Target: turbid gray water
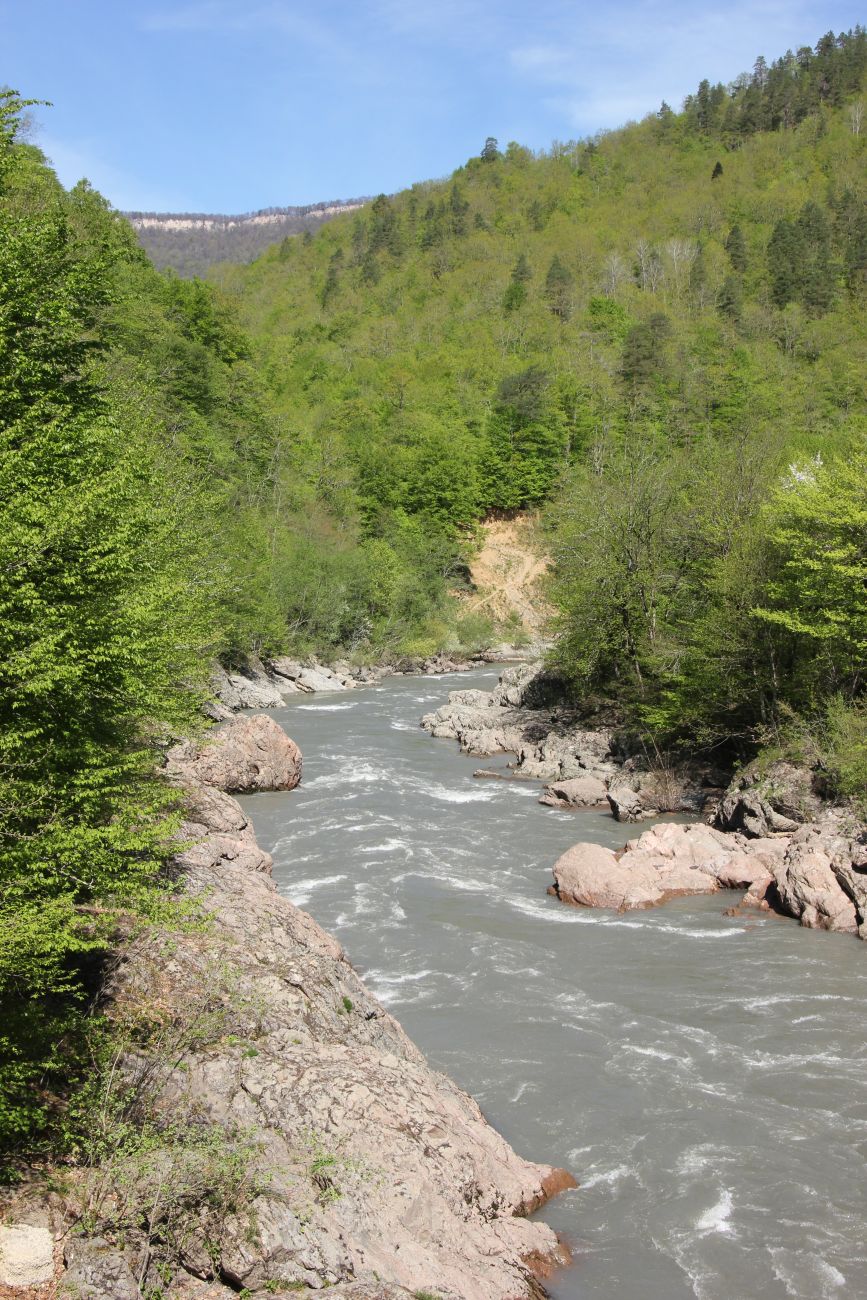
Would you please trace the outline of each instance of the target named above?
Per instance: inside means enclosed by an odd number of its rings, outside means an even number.
[[[582,1184],[542,1212],[574,1251],[575,1265],[549,1284],[557,1300],[777,1300],[847,1300],[867,1296],[867,1245],[865,1241],[867,1114],[864,1027],[867,949],[854,938],[807,931],[780,917],[725,917],[730,895],[676,901],[660,909],[624,915],[567,908],[546,894],[555,857],[580,838],[621,845],[625,830],[602,812],[562,813],[538,805],[538,784],[473,779],[477,761],[419,730],[418,721],[456,686],[492,687],[494,670],[453,678],[393,678],[376,690],[295,699],[275,715],[304,751],[304,779],[297,791],[245,798],[261,844],[274,854],[278,887],[340,939],[357,969],[431,1060],[477,1097],[486,1114],[522,1155],[569,1168]]]

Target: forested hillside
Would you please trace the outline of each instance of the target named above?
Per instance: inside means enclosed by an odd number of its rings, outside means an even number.
[[[139,247],[132,229],[85,181],[65,193],[38,150],[20,139],[28,102],[9,90],[0,92],[0,854],[0,1150],[24,1142],[57,1112],[57,1090],[86,1068],[87,982],[117,930],[160,908],[176,817],[173,797],[156,775],[167,740],[199,729],[211,663],[285,649],[356,649],[369,656],[447,641],[461,612],[446,590],[461,557],[455,537],[442,535],[435,545],[417,521],[395,523],[390,544],[363,534],[356,512],[331,508],[307,465],[313,453],[290,440],[234,312],[208,284],[158,274]]]
[[[237,298],[309,483],[337,516],[359,510],[367,537],[387,556],[396,525],[458,535],[486,513],[547,504],[561,636],[554,657],[582,693],[617,701],[626,719],[664,744],[685,743],[745,756],[784,725],[820,727],[818,740],[851,764],[862,753],[865,622],[865,284],[867,233],[863,99],[867,38],[861,28],[756,68],[727,88],[703,82],[677,114],[666,105],[642,122],[535,156],[515,142],[500,150],[494,140],[445,182],[422,184],[326,227],[312,241],[286,240],[248,269],[220,268],[214,278]]]
[[[493,141],[445,182],[427,183],[278,245],[250,267],[220,267],[210,285],[156,272],[126,222],[84,183],[65,193],[38,150],[19,139],[26,100],[0,91],[0,931],[0,1145],[16,1146],[58,1112],[57,1092],[77,1071],[91,971],[117,929],[158,908],[175,815],[155,772],[168,738],[196,728],[211,660],[287,650],[379,657],[479,645],[493,630],[456,600],[479,521],[492,513],[540,507],[547,522],[560,635],[552,658],[585,703],[601,702],[666,756],[679,746],[736,760],[767,744],[809,750],[824,767],[829,791],[863,797],[867,759],[867,514],[865,421],[867,224],[863,87],[867,42],[861,29],[756,70],[730,89],[703,84],[679,114],[667,108],[635,125],[539,154]]]

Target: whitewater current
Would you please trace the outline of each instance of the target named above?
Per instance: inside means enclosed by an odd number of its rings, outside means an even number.
[[[854,938],[805,930],[782,918],[723,914],[735,895],[676,900],[659,909],[624,915],[568,908],[546,894],[554,860],[578,839],[619,847],[628,833],[606,813],[557,811],[538,805],[539,783],[473,779],[478,761],[420,730],[418,720],[457,687],[491,688],[498,673],[494,669],[455,677],[389,679],[378,688],[293,699],[274,715],[303,749],[305,774],[298,790],[242,799],[262,845],[274,854],[278,888],[340,940],[359,973],[431,1060],[476,1097],[488,1118],[524,1157],[568,1168],[582,1184],[541,1212],[573,1250],[575,1264],[547,1284],[556,1300],[783,1300],[852,1300],[867,1296],[867,1052],[864,1034],[867,949]]]

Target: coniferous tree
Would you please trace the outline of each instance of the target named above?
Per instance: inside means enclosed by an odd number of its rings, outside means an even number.
[[[740,226],[736,224],[730,230],[725,242],[725,246],[732,268],[742,274],[747,268],[747,253],[745,240]]]
[[[780,219],[775,226],[768,244],[767,256],[771,298],[775,306],[782,308],[796,299],[800,283],[800,270],[802,247],[793,223],[785,219]]]
[[[532,276],[532,271],[525,254],[521,252],[512,271],[509,284],[504,294],[503,303],[504,308],[507,312],[516,310],[522,306],[527,297],[527,286]]]
[[[573,278],[567,267],[561,262],[559,256],[555,254],[553,258],[546,276],[545,285],[545,295],[551,311],[563,321],[567,321],[570,317],[572,308],[571,297]]]
[[[738,322],[741,316],[743,303],[742,284],[738,276],[730,274],[726,276],[717,296],[717,305],[720,312],[734,322]]]
[[[836,278],[831,256],[830,228],[825,214],[815,202],[807,202],[794,225],[800,253],[799,282],[799,298],[808,311],[814,314],[822,314],[829,308],[834,296]]]

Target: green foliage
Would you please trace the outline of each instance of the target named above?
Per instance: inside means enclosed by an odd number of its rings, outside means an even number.
[[[826,716],[824,764],[829,776],[832,792],[853,802],[863,818],[867,816],[867,710],[863,703],[848,705],[840,695],[831,698]]]
[[[2,1141],[18,1140],[51,1110],[65,1055],[72,1058],[94,968],[121,916],[147,912],[159,887],[173,811],[153,773],[166,738],[193,726],[209,659],[288,649],[387,657],[476,643],[491,630],[455,600],[480,518],[548,502],[562,666],[586,690],[611,696],[633,722],[672,742],[750,752],[787,711],[825,722],[841,791],[859,781],[865,658],[864,372],[867,253],[863,138],[849,109],[863,82],[867,43],[861,28],[755,70],[727,89],[704,81],[679,115],[666,107],[642,122],[537,154],[493,141],[444,182],[422,183],[276,246],[251,266],[219,268],[219,287],[155,273],[124,222],[85,183],[64,194],[36,149],[20,142],[21,96],[0,93],[0,835],[0,1034],[7,1065],[0,1086]]]
[[[767,585],[767,598],[754,615],[791,636],[797,648],[797,686],[822,696],[841,693],[850,700],[867,687],[867,456],[867,445],[861,438],[846,460],[791,466],[784,482],[774,493],[766,510],[766,523],[774,561],[774,575]]]

